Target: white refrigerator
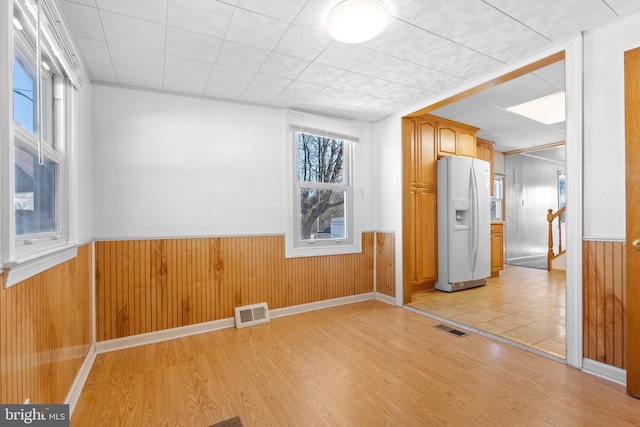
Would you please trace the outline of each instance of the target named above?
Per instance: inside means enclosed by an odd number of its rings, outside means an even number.
[[[483,160],[458,156],[450,156],[438,160],[437,167],[438,279],[434,288],[448,292],[485,285],[491,272],[490,255],[490,164]]]

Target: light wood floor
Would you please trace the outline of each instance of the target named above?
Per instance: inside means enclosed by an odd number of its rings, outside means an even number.
[[[566,311],[565,274],[562,270],[550,272],[546,270],[507,265],[501,277],[490,278],[487,285],[480,287],[450,293],[434,290],[417,292],[412,295],[411,307],[517,342],[564,359],[566,355]]]
[[[71,426],[127,426],[160,425],[206,426],[238,415],[245,426],[502,426],[509,425],[532,426],[555,425],[569,426],[636,425],[640,417],[640,401],[627,396],[623,387],[529,352],[474,334],[460,338],[434,327],[439,321],[375,300],[275,319],[269,323],[238,330],[233,328],[136,348],[98,355],[71,420]]]

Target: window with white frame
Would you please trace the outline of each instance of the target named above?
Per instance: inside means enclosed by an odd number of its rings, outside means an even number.
[[[60,27],[62,20],[57,5],[49,0],[14,0],[0,17],[9,27],[2,33],[0,42],[11,47],[1,59],[0,74],[5,81],[1,84],[3,98],[9,100],[9,106],[0,117],[1,142],[2,200],[1,268],[10,268],[9,282],[13,283],[11,272],[35,261],[40,270],[50,264],[60,262],[61,256],[55,262],[42,259],[68,246],[68,141],[76,121],[71,115],[74,85],[78,85],[77,65],[65,39],[66,29]],[[20,278],[29,277],[23,271]]]
[[[288,118],[290,181],[288,203],[290,218],[286,235],[286,257],[293,257],[361,252],[361,239],[358,214],[358,201],[356,195],[359,159],[357,147],[359,127],[353,124],[303,113],[289,111]]]

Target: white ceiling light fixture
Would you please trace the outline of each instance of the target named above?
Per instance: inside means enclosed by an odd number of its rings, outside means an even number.
[[[387,26],[389,22],[389,13],[384,3],[379,0],[345,0],[334,7],[328,15],[327,24],[327,30],[331,37],[340,42],[353,44],[360,43],[370,40],[379,35]]]
[[[531,119],[548,125],[565,121],[565,92],[558,92],[553,94],[507,108],[507,110]]]

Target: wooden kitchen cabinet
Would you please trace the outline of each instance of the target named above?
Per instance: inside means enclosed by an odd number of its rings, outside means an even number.
[[[437,130],[437,124],[430,116],[415,118],[403,118],[403,259],[404,280],[407,285],[404,297],[410,298],[411,292],[419,290],[432,289],[437,277],[437,226],[436,195],[437,157],[436,152]]]
[[[420,290],[433,289],[437,276],[437,158],[449,155],[462,155],[475,158],[476,152],[476,136],[477,128],[430,115],[423,115],[416,117],[406,117],[402,119],[403,151],[403,301],[406,303],[411,301],[411,293]]]
[[[430,116],[436,120],[437,126],[437,151],[438,157],[442,157],[446,156],[455,155],[471,157],[476,157],[476,135],[478,128],[433,116]]]
[[[498,277],[504,268],[504,227],[503,223],[491,223],[491,277]]]
[[[491,196],[494,196],[494,188],[493,184],[494,176],[494,143],[490,141],[478,138],[477,137],[476,144],[476,158],[484,160],[490,162],[490,192]]]

